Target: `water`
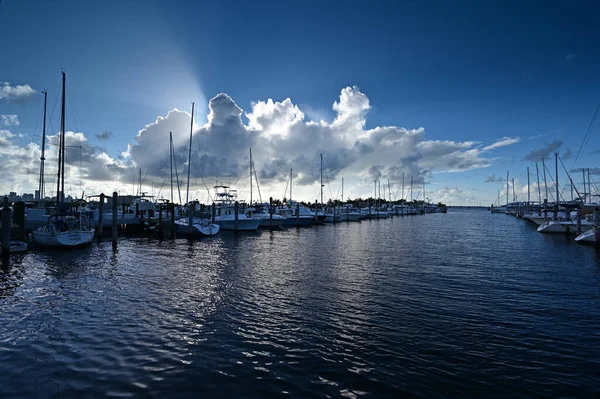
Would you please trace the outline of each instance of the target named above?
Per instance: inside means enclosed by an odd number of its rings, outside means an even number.
[[[479,211],[450,211],[449,213],[252,234],[222,234],[217,238],[193,242],[132,238],[121,239],[116,253],[108,242],[66,253],[56,251],[36,252],[13,258],[11,266],[0,270],[0,398],[71,397],[278,397],[288,394],[293,397],[475,397],[596,396],[600,391],[600,251],[577,245],[564,236],[543,236],[521,219]]]

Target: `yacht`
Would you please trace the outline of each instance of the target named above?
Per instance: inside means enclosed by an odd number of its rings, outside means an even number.
[[[260,227],[268,228],[273,227],[280,227],[287,221],[287,217],[281,215],[274,212],[271,219],[270,214],[265,207],[268,208],[269,204],[256,204],[248,208],[245,213],[246,216],[252,218],[257,218],[261,220],[259,226]]]
[[[215,192],[216,215],[215,220],[222,230],[243,231],[256,231],[261,223],[262,219],[253,217],[252,218],[248,217],[238,208],[237,222],[235,215],[235,205],[237,197],[237,192],[234,190],[230,190],[230,186],[221,185],[217,186],[214,186]]]

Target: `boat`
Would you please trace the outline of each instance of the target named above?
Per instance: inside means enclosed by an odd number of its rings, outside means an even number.
[[[235,190],[231,190],[229,186],[222,185],[214,186],[215,192],[215,199],[216,211],[215,222],[219,225],[222,230],[241,231],[256,231],[261,223],[262,219],[253,217],[251,218],[246,216],[243,212],[239,212],[239,203],[237,203],[237,193]],[[238,208],[237,221],[236,218],[236,205]]]
[[[11,242],[10,240],[10,247],[9,249],[10,253],[16,253],[23,252],[27,251],[28,247],[27,243],[20,241],[16,240],[12,240]]]
[[[340,218],[340,221],[348,221],[346,222],[355,221],[360,221],[362,216],[361,211],[353,208],[352,204],[345,204],[338,210]]]
[[[568,221],[554,220],[549,220],[538,227],[537,231],[541,233],[548,233],[571,234],[576,234],[577,230],[577,221],[573,220]],[[586,232],[593,229],[593,224],[585,219],[581,219],[581,231]]]
[[[287,221],[287,217],[281,215],[274,212],[271,218],[270,213],[264,208],[270,206],[267,204],[256,204],[248,208],[244,214],[248,217],[261,219],[259,226],[265,228],[276,227],[280,227]]]
[[[88,244],[93,240],[95,233],[95,228],[90,225],[87,218],[83,216],[81,212],[77,215],[63,212],[64,205],[65,159],[65,129],[66,119],[65,115],[66,111],[65,101],[66,89],[66,75],[64,71],[62,73],[62,95],[61,118],[61,126],[59,139],[58,160],[57,189],[57,203],[56,214],[49,217],[47,224],[38,228],[33,231],[33,237],[35,242],[40,245],[54,247],[64,247],[68,248]]]
[[[581,243],[600,243],[600,228],[593,228],[583,232],[575,238],[575,241]]]
[[[192,237],[208,237],[216,235],[220,231],[221,227],[220,225],[211,221],[209,217],[194,217],[195,202],[188,202],[189,196],[189,191],[191,164],[191,154],[193,131],[194,103],[192,103],[192,108],[190,130],[190,136],[188,158],[188,169],[186,195],[187,211],[187,217],[180,218],[175,221],[174,225],[176,233]]]

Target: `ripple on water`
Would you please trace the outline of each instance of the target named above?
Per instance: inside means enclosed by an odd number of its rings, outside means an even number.
[[[600,280],[598,251],[559,238],[543,236],[522,221],[507,216],[475,211],[410,217],[244,235],[224,234],[217,238],[193,242],[185,240],[162,241],[136,238],[121,239],[117,253],[106,242],[68,253],[53,251],[28,253],[0,271],[0,370],[4,376],[0,391],[2,397],[90,396],[95,397],[184,397],[200,392],[209,397],[326,396],[340,397],[457,396],[592,396],[600,382],[595,372],[600,362]]]

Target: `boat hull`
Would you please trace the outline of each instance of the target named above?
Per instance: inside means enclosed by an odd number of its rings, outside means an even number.
[[[34,242],[39,245],[51,247],[73,247],[85,245],[91,243],[94,237],[95,229],[91,227],[91,229],[71,231],[61,232],[33,231]]]
[[[261,219],[238,219],[237,231],[256,231],[261,223]],[[236,224],[235,220],[218,220],[217,218],[216,222],[220,227],[221,230],[236,231]]]
[[[10,247],[9,249],[10,253],[16,253],[23,252],[27,251],[28,247],[27,243],[20,241],[16,241],[16,240],[10,242]]]
[[[537,231],[542,233],[563,234],[576,234],[577,230],[577,224],[575,221],[567,222],[553,221],[540,225],[537,229]],[[581,223],[581,231],[586,232],[592,229],[593,225],[590,223]]]
[[[577,242],[584,243],[599,243],[600,241],[600,230],[598,229],[591,229],[585,232],[584,232],[575,238],[576,243]]]
[[[315,217],[309,216],[299,216],[297,219],[294,215],[290,217],[286,218],[283,223],[284,228],[285,227],[306,227],[310,225],[313,221]]]
[[[210,237],[216,235],[220,231],[220,227],[218,224],[208,223],[193,223],[190,231],[190,227],[187,221],[176,221],[175,224],[176,233],[180,235],[190,236],[197,237]]]

